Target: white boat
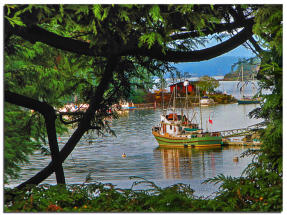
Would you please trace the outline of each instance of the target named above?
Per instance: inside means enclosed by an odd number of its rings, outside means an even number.
[[[205,106],[212,105],[215,103],[213,99],[209,98],[206,96],[207,97],[203,97],[202,100],[201,98],[199,102],[201,106]]]
[[[132,102],[121,101],[119,104],[120,105],[120,109],[125,110],[131,109],[135,109],[136,108]]]

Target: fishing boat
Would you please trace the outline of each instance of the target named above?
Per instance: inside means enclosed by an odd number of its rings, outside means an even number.
[[[152,127],[152,133],[160,146],[165,147],[201,147],[222,146],[222,137],[220,132],[211,132],[205,131],[199,127],[198,123],[193,122],[196,114],[194,111],[192,118],[189,120],[187,109],[187,93],[186,96],[186,100],[185,105],[186,113],[185,115],[183,109],[181,110],[181,114],[176,113],[175,102],[176,94],[173,90],[173,106],[172,111],[168,114],[168,109],[164,111],[160,119],[160,125]],[[185,88],[190,83],[185,80]],[[213,122],[209,118],[209,122]]]
[[[259,97],[249,96],[244,95],[244,89],[247,84],[247,82],[244,82],[243,79],[243,66],[241,66],[241,81],[242,85],[240,89],[241,94],[241,98],[239,99],[238,100],[238,104],[256,104],[260,103],[261,99]],[[254,90],[254,80],[253,81],[253,92]],[[254,91],[253,94],[255,94]],[[253,78],[254,79],[254,75]]]

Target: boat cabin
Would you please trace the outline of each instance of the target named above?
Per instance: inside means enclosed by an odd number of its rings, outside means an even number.
[[[161,122],[160,129],[159,133],[163,135],[168,134],[174,136],[184,134],[188,132],[195,132],[199,131],[198,126],[198,124],[192,123],[191,122],[185,115],[180,115],[171,113],[171,114],[161,116]]]

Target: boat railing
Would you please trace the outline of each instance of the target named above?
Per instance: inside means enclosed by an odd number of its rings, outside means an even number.
[[[160,127],[156,126],[152,128],[152,131],[155,132],[159,132],[160,131]]]

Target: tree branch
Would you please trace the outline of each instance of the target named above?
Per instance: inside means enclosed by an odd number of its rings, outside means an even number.
[[[71,52],[83,55],[92,56],[96,56],[95,52],[96,51],[91,48],[89,43],[65,37],[60,36],[56,34],[39,27],[34,25],[29,27],[24,27],[18,26],[12,27],[10,23],[5,18],[5,32],[9,32],[11,35],[11,33],[21,37],[26,40],[30,41],[31,43],[40,42],[44,43],[51,46],[62,50]]]
[[[73,124],[80,121],[80,119],[70,120],[72,121],[66,121],[63,119],[63,115],[59,115],[59,118],[62,123],[66,125]]]
[[[192,51],[188,51],[186,52],[182,51],[166,50],[164,54],[162,51],[162,47],[158,46],[154,46],[150,49],[144,47],[140,48],[136,48],[132,50],[123,50],[124,52],[120,55],[145,56],[150,57],[159,60],[173,62],[196,62],[210,59],[219,56],[232,50],[243,43],[247,40],[252,36],[252,25],[249,25],[237,34],[224,42],[221,43],[212,47],[200,50]]]
[[[259,45],[258,44],[252,36],[249,40],[257,52],[260,53],[263,51]]]
[[[244,27],[253,23],[253,18],[251,18],[246,20],[245,20],[242,22],[225,23],[221,24],[214,24],[212,28],[210,28],[202,29],[201,32],[205,35],[213,34],[222,32],[227,31],[231,31],[235,29]],[[170,36],[171,40],[180,40],[185,39],[202,36],[198,31],[189,31],[191,32],[187,32],[175,34]]]
[[[57,162],[59,159],[59,150],[56,133],[56,129],[55,125],[56,115],[54,110],[53,107],[48,104],[44,102],[41,102],[31,98],[11,92],[6,90],[5,93],[5,101],[16,105],[30,109],[32,109],[40,113],[44,116],[49,145],[51,153],[52,161],[54,161],[58,164],[54,166],[54,170],[56,174],[57,183],[60,184],[65,184],[65,180],[64,171],[62,165],[62,164]]]
[[[73,150],[81,138],[88,129],[90,129],[90,123],[92,119],[93,119],[95,115],[95,111],[101,106],[100,102],[103,98],[104,93],[108,88],[109,84],[112,79],[114,70],[117,65],[119,58],[112,55],[107,64],[106,69],[98,86],[96,91],[89,104],[89,106],[80,122],[78,127],[61,150],[59,154],[59,159],[57,162],[53,160],[49,164],[48,166],[43,169],[34,176],[18,186],[16,188],[21,189],[28,184],[38,184],[40,183],[52,174],[55,168],[58,164],[56,163],[63,163],[65,160]]]
[[[247,40],[252,34],[251,27],[253,24],[253,20],[249,19],[241,23],[236,22],[229,24],[217,24],[216,31],[232,30],[233,28],[237,28],[241,26],[246,26],[242,31],[232,38],[216,46],[206,49],[187,52],[168,50],[165,55],[162,52],[162,48],[154,46],[150,49],[144,48],[138,48],[137,40],[132,39],[130,42],[123,46],[113,54],[120,56],[129,55],[136,56],[140,55],[145,56],[149,56],[159,60],[175,62],[194,62],[211,59],[232,50]],[[109,50],[95,50],[91,48],[89,43],[60,36],[54,33],[48,31],[37,26],[25,27],[16,26],[12,27],[9,22],[5,19],[5,28],[9,29],[8,31],[25,39],[33,43],[37,42],[41,42],[62,50],[89,56],[98,56],[109,57]],[[186,39],[194,36],[198,34],[198,32],[190,32],[171,36],[172,40],[181,39]],[[205,29],[206,33],[211,33],[211,30]]]

